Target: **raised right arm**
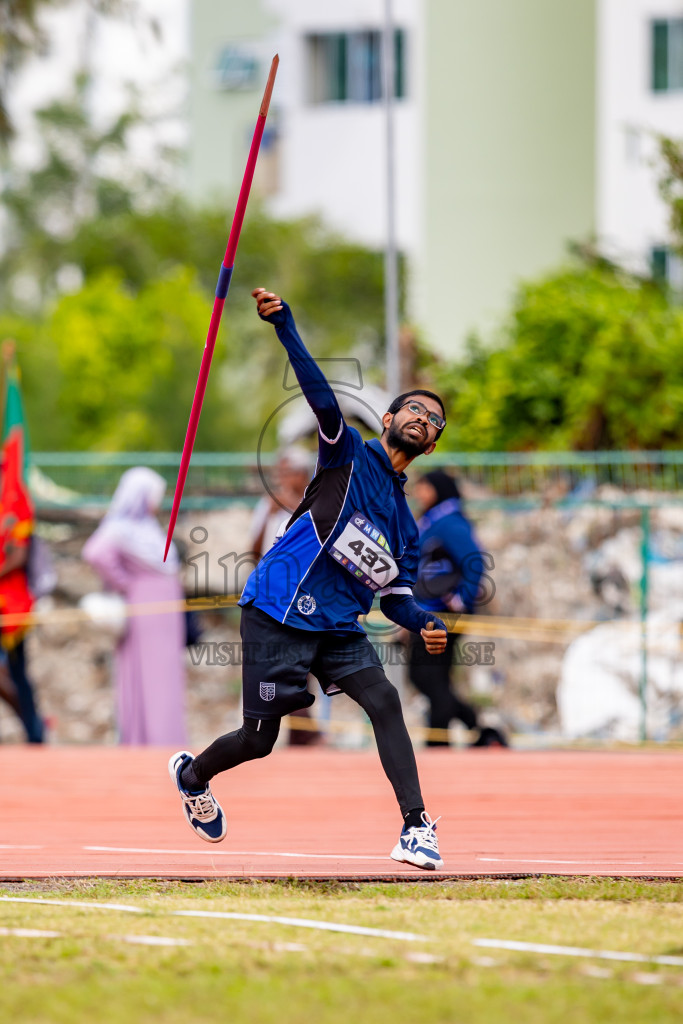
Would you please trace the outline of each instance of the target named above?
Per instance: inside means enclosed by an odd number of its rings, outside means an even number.
[[[252,294],[256,299],[260,318],[274,326],[279,339],[288,354],[292,367],[306,399],[317,419],[319,428],[319,454],[321,466],[328,465],[344,449],[348,430],[334,392],[318,365],[306,348],[298,333],[292,313],[287,303],[276,295],[257,288]]]

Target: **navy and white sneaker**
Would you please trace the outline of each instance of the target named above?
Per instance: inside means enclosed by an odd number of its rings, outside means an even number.
[[[168,763],[169,773],[179,792],[182,801],[185,818],[192,829],[199,837],[208,842],[217,843],[225,837],[227,829],[224,813],[212,793],[209,784],[202,790],[195,792],[185,789],[180,780],[181,771],[193,760],[193,755],[185,750],[173,754]]]
[[[390,855],[396,861],[408,863],[427,870],[434,870],[441,869],[444,865],[439,853],[436,831],[436,825],[438,818],[434,821],[423,810],[422,815],[423,826],[404,827],[397,844]]]

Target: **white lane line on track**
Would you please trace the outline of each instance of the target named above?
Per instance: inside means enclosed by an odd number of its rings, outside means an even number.
[[[130,944],[167,947],[172,946],[186,946],[191,945],[191,941],[180,938],[144,935],[107,935],[103,938],[116,941],[122,941]],[[56,931],[19,928],[8,928],[0,927],[0,937],[38,938],[74,938],[73,934]]]
[[[496,857],[488,857],[478,856],[476,859],[481,862],[525,864],[559,864],[593,866],[605,866],[609,865],[620,866],[644,866],[648,863],[644,861],[622,861],[617,859],[604,861],[592,860],[587,861],[583,860],[553,859],[504,858]]]
[[[490,948],[555,955],[604,959],[608,960],[677,966],[683,966],[683,957],[677,956],[649,956],[633,952],[627,952],[607,950],[597,950],[586,948],[483,938],[472,940],[472,944],[479,947]]]
[[[202,849],[125,848],[104,846],[82,846],[84,850],[94,852],[113,852],[160,855],[217,856],[244,857],[271,857],[305,859],[340,860],[357,860],[361,861],[374,860],[387,861],[389,855],[356,855],[334,854],[320,854],[289,852],[261,851],[245,851]]]
[[[0,896],[0,901],[4,902],[46,905],[68,907],[83,907],[95,909],[103,909],[134,913],[147,913],[144,909],[128,905],[109,903],[96,903],[85,901],[77,901],[22,897]]]
[[[217,919],[251,921],[280,924],[326,931],[340,932],[350,934],[388,938],[403,941],[426,941],[427,937],[412,933],[379,929],[305,919],[264,915],[188,910],[181,910],[170,912],[175,916],[195,917]]]
[[[189,946],[193,944],[190,940],[180,938],[146,935],[106,935],[107,939],[122,941],[130,944],[139,945],[168,947],[179,946]]]
[[[612,968],[598,966],[591,964],[586,964],[581,966],[581,971],[585,976],[600,979],[610,979],[614,977],[614,972]]]
[[[56,938],[61,937],[63,933],[52,931],[18,928],[3,928],[0,928],[0,936],[7,937],[44,938]]]
[[[34,898],[0,896],[1,902],[40,904],[55,906],[100,909],[138,913],[160,913],[178,917],[193,917],[211,919],[236,920],[278,924],[327,931],[394,939],[401,941],[427,941],[428,937],[413,933],[305,919],[264,915],[188,910],[166,911],[155,908],[144,909],[128,905]]]
[[[121,941],[129,944],[156,947],[187,947],[195,944],[191,940],[181,938],[146,935],[106,935],[101,937],[113,941]],[[0,928],[0,937],[39,938],[79,938],[72,934],[63,932],[20,928]],[[290,942],[271,942],[269,943],[246,943],[249,947],[270,952],[286,952],[307,953],[310,947],[302,943]],[[412,951],[405,954],[405,959],[409,962],[431,964],[443,962],[444,958],[420,951]],[[377,950],[367,949],[366,950],[344,951],[347,955],[377,956]],[[341,951],[337,950],[337,956]]]
[[[44,846],[40,845],[10,844],[0,844],[0,849],[7,850],[33,850],[44,849]]]

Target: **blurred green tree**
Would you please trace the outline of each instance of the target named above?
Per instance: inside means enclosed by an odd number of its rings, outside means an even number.
[[[14,135],[14,129],[8,108],[8,99],[15,75],[27,58],[32,55],[43,56],[48,53],[50,44],[48,35],[41,23],[40,16],[43,9],[66,5],[70,0],[3,0],[0,4],[0,146],[5,147]],[[136,5],[130,0],[87,0],[86,6],[92,11],[99,14],[119,14],[127,8],[131,11]]]
[[[455,450],[600,449],[651,449],[680,447],[683,442],[683,309],[677,296],[661,282],[630,274],[602,256],[593,242],[573,246],[574,263],[520,287],[495,345],[484,345],[478,337],[470,338],[464,358],[456,363],[439,364],[429,376],[423,355],[420,362],[423,379],[434,384],[446,397],[450,424],[442,443]],[[683,254],[683,142],[661,137],[659,190],[668,208],[674,249]]]
[[[35,447],[176,448],[182,443],[208,323],[217,274],[227,240],[232,210],[195,208],[171,191],[162,176],[135,167],[127,156],[130,131],[141,121],[139,111],[131,107],[103,129],[92,126],[86,101],[87,77],[80,75],[68,100],[56,101],[37,113],[46,147],[41,165],[10,176],[0,198],[10,227],[0,260],[0,306],[7,313],[0,332],[17,336],[29,417],[46,425],[34,431]],[[335,237],[316,218],[275,222],[252,198],[238,251],[238,262],[211,375],[198,445],[207,449],[251,447],[257,440],[260,424],[286,396],[282,389],[285,355],[268,328],[256,318],[250,291],[261,283],[282,293],[292,305],[308,342],[319,355],[338,355],[352,348],[363,357],[364,371],[381,375],[379,355],[383,326],[383,266],[380,254]],[[161,319],[160,294],[168,300],[167,314]],[[117,357],[122,358],[122,373],[113,372]],[[176,325],[172,331],[167,320],[173,314]]]
[[[17,337],[27,409],[36,448],[176,449],[182,444],[212,305],[212,293],[229,231],[225,211],[194,211],[180,200],[172,200],[164,209],[143,213],[127,211],[85,222],[79,234],[66,245],[67,265],[79,268],[85,282],[78,291],[54,299],[32,316],[15,312],[0,318],[0,335]],[[249,212],[239,249],[237,267],[216,350],[197,445],[206,450],[252,448],[265,418],[287,397],[282,387],[286,356],[271,330],[256,317],[250,291],[260,285],[279,290],[291,304],[307,342],[318,355],[339,355],[352,349],[363,358],[364,372],[378,364],[383,322],[381,254],[333,238],[314,221],[284,222],[271,220],[255,205]]]
[[[683,256],[683,141],[662,136],[659,140],[660,155],[663,169],[659,183],[661,195],[669,209],[669,218],[670,226],[673,236],[673,244],[678,253]]]
[[[13,134],[13,128],[8,109],[8,93],[12,79],[27,56],[32,53],[45,53],[47,42],[45,34],[39,26],[38,15],[41,8],[52,5],[55,0],[5,0],[0,7],[0,143],[6,145]]]
[[[478,450],[575,449],[648,449],[678,447],[683,441],[683,309],[669,303],[665,294],[653,283],[634,278],[608,266],[588,266],[585,262],[520,287],[498,348],[486,349],[474,338],[462,363],[441,367],[435,384],[446,395],[450,424],[443,441],[452,449]]]
[[[34,113],[45,151],[37,166],[20,168],[10,162],[4,180],[0,200],[6,223],[0,260],[0,302],[7,307],[39,307],[65,287],[73,287],[83,280],[83,269],[78,262],[78,238],[85,225],[96,225],[103,219],[115,218],[134,209],[136,205],[159,203],[167,193],[157,174],[131,160],[129,156],[130,132],[143,121],[135,93],[131,90],[128,107],[103,126],[93,124],[88,101],[90,77],[83,73],[76,76],[70,96],[54,101]],[[169,153],[156,155],[168,159]]]

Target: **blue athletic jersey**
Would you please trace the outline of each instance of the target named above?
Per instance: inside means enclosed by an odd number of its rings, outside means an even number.
[[[462,513],[458,499],[451,498],[443,501],[428,510],[418,522],[420,537],[420,556],[418,568],[418,580],[415,590],[415,598],[422,608],[442,613],[453,609],[453,600],[457,599],[463,611],[472,614],[480,597],[480,585],[485,567],[485,557],[480,548],[471,525]]]
[[[363,631],[356,619],[370,610],[376,592],[380,597],[382,611],[392,620],[417,633],[431,620],[437,628],[445,628],[439,619],[422,611],[411,597],[418,565],[419,533],[404,493],[405,473],[397,474],[378,438],[365,443],[356,429],[346,425],[331,387],[299,337],[289,307],[283,303],[283,310],[264,320],[273,324],[286,350],[303,391],[319,422],[319,452],[317,468],[300,504],[289,521],[284,534],[263,557],[249,577],[240,600],[240,606],[250,602],[277,621],[297,629],[346,633]]]

